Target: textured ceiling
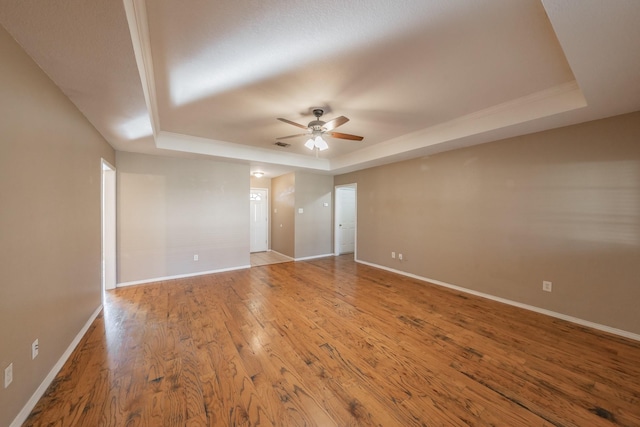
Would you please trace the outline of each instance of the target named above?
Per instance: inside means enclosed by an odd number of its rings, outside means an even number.
[[[78,0],[61,2],[8,0],[0,3],[0,22],[116,149],[166,155],[196,155],[247,162],[273,176],[298,168],[337,173],[640,109],[640,25],[640,2],[633,0],[602,1],[598,0],[406,0],[401,7],[387,0],[339,2],[226,0],[182,2],[171,0],[100,0],[89,3]],[[291,146],[285,149],[274,146],[277,137],[305,132],[275,119],[280,116],[305,125],[311,120],[310,107],[328,107],[324,120],[343,115],[351,120],[336,131],[365,136],[362,142],[327,138],[330,148],[316,156],[304,147],[305,137],[286,139]]]

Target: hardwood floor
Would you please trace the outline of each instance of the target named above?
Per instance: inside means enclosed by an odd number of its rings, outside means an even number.
[[[640,426],[640,343],[354,263],[350,255],[303,262],[290,262],[238,271],[118,289],[109,293],[103,314],[99,316],[28,419],[26,425],[85,426],[340,426],[363,425],[396,426]]]

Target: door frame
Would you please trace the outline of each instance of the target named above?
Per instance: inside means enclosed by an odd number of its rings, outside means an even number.
[[[116,234],[116,168],[107,161],[101,158],[101,287],[103,292],[106,290],[115,289],[117,284],[117,257]]]
[[[266,247],[266,251],[270,250],[270,205],[269,188],[257,187],[250,187],[250,192],[256,190],[264,191],[266,195],[265,197],[266,203],[266,234],[267,238]],[[250,226],[250,253],[254,253],[251,250],[251,242],[252,238],[251,233],[251,224]]]
[[[334,194],[335,199],[334,204],[334,256],[338,256],[340,254],[339,245],[340,247],[339,228],[338,213],[341,208],[338,194],[341,189],[350,188],[354,190],[354,201],[355,205],[354,210],[354,260],[357,260],[357,232],[358,234],[357,219],[357,183],[351,183],[349,184],[337,185],[333,188],[335,189]]]

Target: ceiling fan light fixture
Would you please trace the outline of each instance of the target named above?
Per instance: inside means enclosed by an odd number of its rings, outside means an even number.
[[[329,148],[327,143],[321,136],[317,136],[315,139],[314,144],[320,151],[323,151]]]
[[[305,144],[304,144],[309,150],[313,150],[315,147],[315,143],[313,139],[311,137],[310,140],[309,138]]]

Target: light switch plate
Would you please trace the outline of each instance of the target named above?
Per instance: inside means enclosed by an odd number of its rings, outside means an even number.
[[[11,363],[5,368],[4,373],[4,388],[6,388],[10,385],[13,380],[13,364]]]

